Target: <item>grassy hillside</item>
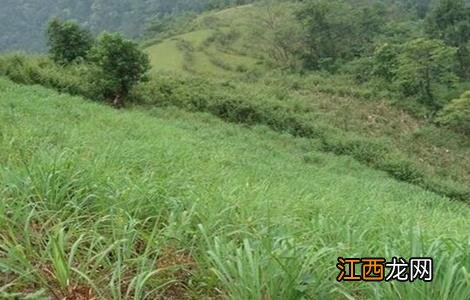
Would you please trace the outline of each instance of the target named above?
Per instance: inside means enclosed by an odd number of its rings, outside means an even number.
[[[272,60],[273,41],[280,32],[262,27],[270,22],[270,17],[275,17],[274,27],[282,29],[284,24],[297,24],[291,20],[296,4],[285,3],[272,6],[246,5],[225,10],[209,12],[188,20],[175,21],[175,26],[156,36],[158,41],[145,50],[150,54],[153,66],[149,82],[139,83],[127,100],[147,107],[176,106],[189,111],[208,112],[224,120],[250,125],[263,124],[279,132],[286,132],[298,137],[314,139],[322,151],[352,157],[366,165],[386,172],[397,179],[414,184],[452,199],[470,201],[470,139],[447,128],[439,126],[428,117],[423,117],[430,111],[416,99],[403,98],[372,82],[359,84],[356,77],[346,72],[334,74],[323,71],[308,71],[300,72],[288,71]],[[56,66],[48,57],[0,56],[0,73],[19,83],[37,84],[96,100],[107,100],[102,86],[98,86],[89,65]],[[465,86],[464,82],[460,87],[448,92],[457,97]]]
[[[326,72],[299,73],[282,71],[282,66],[272,61],[266,53],[274,47],[269,41],[271,32],[269,28],[262,31],[266,36],[257,33],[259,29],[268,26],[270,18],[274,18],[277,28],[290,23],[284,20],[297,8],[296,4],[284,3],[271,6],[255,4],[206,13],[174,30],[177,34],[162,39],[146,49],[151,58],[155,80],[151,86],[172,86],[172,81],[160,79],[167,73],[176,78],[185,78],[183,85],[191,86],[194,90],[182,88],[182,93],[199,94],[190,98],[209,98],[218,105],[225,101],[229,111],[241,101],[246,110],[254,111],[252,116],[241,115],[235,122],[260,123],[306,137],[328,136],[324,150],[353,156],[369,165],[375,154],[394,153],[417,166],[425,176],[431,178],[424,183],[420,183],[413,179],[404,181],[414,182],[445,195],[465,200],[470,199],[470,140],[466,137],[437,126],[421,116],[426,113],[426,108],[415,101],[394,96],[383,89],[378,89],[372,84],[358,84],[353,76],[333,74]],[[361,140],[355,148],[360,148],[361,155],[355,155],[344,140],[355,137]],[[164,101],[172,100],[174,106],[181,91],[177,86]],[[154,93],[143,98],[154,104],[162,101],[162,95]],[[207,85],[207,90],[198,91],[199,85],[190,83],[201,79],[212,83]],[[194,109],[194,102],[203,103],[202,99],[192,99],[190,104],[184,103],[184,107]],[[396,168],[376,163],[377,168],[394,172]],[[330,138],[329,129],[342,134],[340,138]],[[270,125],[277,122],[295,123],[287,126]],[[367,149],[369,141],[380,149]],[[279,121],[280,111],[289,116]],[[212,111],[203,105],[199,110]],[[297,127],[308,127],[307,133]],[[403,177],[399,169],[397,178]],[[206,94],[215,94],[212,98]],[[265,110],[273,110],[268,114]],[[224,113],[215,112],[220,116]]]
[[[317,298],[328,299],[374,298],[429,299],[467,299],[470,294],[468,267],[470,263],[470,208],[465,204],[451,201],[412,185],[398,182],[384,173],[367,168],[350,158],[317,152],[314,141],[274,132],[260,125],[250,129],[223,122],[207,114],[185,112],[172,108],[121,111],[35,86],[25,87],[0,78],[0,198],[0,250],[0,298],[13,298],[29,294],[33,299],[95,296],[99,299],[175,299],[194,298],[283,299]],[[435,260],[435,280],[432,284],[368,283],[337,284],[335,278],[338,273],[335,265],[337,256],[354,257],[433,256]]]
[[[255,67],[262,61],[256,58],[253,53],[248,54],[243,40],[247,38],[248,30],[253,18],[259,17],[263,9],[256,5],[244,5],[222,10],[205,13],[175,29],[175,33],[179,31],[184,33],[157,40],[154,45],[147,47],[146,51],[150,55],[153,68],[156,73],[163,71],[172,72],[185,72],[218,78],[232,78]],[[224,43],[220,44],[220,39],[225,37]],[[236,35],[230,38],[230,34]]]
[[[258,61],[254,58],[223,50],[207,42],[220,31],[208,29],[204,29],[171,37],[145,49],[150,56],[154,72],[184,72],[208,76],[215,78],[230,78],[255,66]]]

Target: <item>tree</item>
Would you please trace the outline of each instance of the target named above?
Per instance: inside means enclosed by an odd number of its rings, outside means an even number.
[[[466,91],[460,98],[453,100],[447,105],[444,108],[439,114],[437,121],[441,124],[449,127],[455,130],[464,134],[470,135],[470,91]]]
[[[264,53],[266,58],[270,64],[285,68],[294,68],[299,66],[297,55],[303,46],[301,42],[301,32],[300,27],[294,16],[291,3],[278,3],[271,0],[262,1],[262,8],[250,19],[249,28],[250,39],[251,43],[259,53]]]
[[[436,111],[440,108],[439,99],[436,98],[436,89],[441,85],[450,86],[457,80],[454,70],[456,49],[445,45],[441,40],[431,40],[423,38],[418,38],[405,44],[402,52],[398,57],[397,62],[398,66],[396,75],[398,84],[402,91],[407,96],[417,96],[426,104]]]
[[[348,61],[361,56],[365,53],[373,51],[373,42],[375,37],[382,31],[385,21],[383,16],[385,9],[383,5],[360,6],[359,4],[355,7],[349,2],[342,0],[318,0],[309,2],[302,7],[296,15],[305,27],[305,43],[308,48],[304,56],[307,67],[314,68],[335,68],[338,61]]]
[[[91,59],[100,69],[99,79],[106,88],[106,95],[114,97],[113,104],[117,107],[122,107],[125,99],[134,85],[145,77],[146,73],[150,68],[149,58],[145,53],[138,48],[138,45],[131,41],[126,39],[120,34],[103,33],[99,38],[97,42],[91,51]]]
[[[85,58],[88,52],[92,46],[93,40],[91,33],[87,30],[82,28],[77,24],[71,21],[62,21],[56,18],[52,20],[49,24],[46,32],[50,55],[55,62],[61,64],[68,64],[81,58]]]
[[[334,62],[339,59],[349,56],[356,30],[356,23],[350,21],[351,7],[340,1],[332,1],[322,0],[307,3],[297,14],[298,18],[303,24],[305,28],[305,42],[308,48],[304,56],[306,66],[312,68],[331,68]]]
[[[459,65],[459,75],[463,78],[468,78],[470,75],[470,6],[463,0],[441,0],[434,10],[431,12],[426,20],[426,32],[433,38],[442,39],[447,45],[458,48],[457,54]]]

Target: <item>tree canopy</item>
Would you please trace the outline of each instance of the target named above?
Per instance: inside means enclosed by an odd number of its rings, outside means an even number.
[[[138,45],[131,41],[126,39],[120,34],[103,33],[98,39],[91,51],[91,60],[98,66],[100,71],[97,78],[107,90],[107,94],[114,97],[114,105],[118,107],[123,106],[123,101],[130,91],[133,86],[139,81],[144,78],[145,74],[150,68],[149,59],[147,55],[138,48]]]
[[[446,44],[457,48],[457,51],[459,63],[459,72],[462,77],[466,77],[470,76],[470,6],[465,4],[465,0],[442,0],[430,14],[427,19],[426,31],[431,37],[443,40]]]
[[[61,64],[66,64],[74,61],[80,58],[85,58],[89,50],[92,46],[93,39],[91,33],[87,30],[82,28],[76,23],[69,21],[64,22],[59,19],[54,19],[49,24],[46,32],[47,36],[47,41],[49,48],[49,52],[54,61]]]
[[[398,82],[404,94],[408,96],[417,95],[420,99],[431,107],[436,110],[440,107],[439,99],[436,98],[435,91],[440,83],[447,87],[456,81],[456,76],[454,72],[456,49],[445,45],[441,40],[429,40],[424,38],[420,38],[409,42],[404,46],[404,50],[398,58],[398,65],[397,72]]]
[[[456,130],[465,134],[470,135],[470,91],[467,91],[458,98],[452,101],[440,112],[438,120],[439,123],[450,127]]]

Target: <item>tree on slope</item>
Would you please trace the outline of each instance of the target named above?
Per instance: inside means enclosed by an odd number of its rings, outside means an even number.
[[[456,130],[457,131],[470,136],[470,91],[467,91],[459,98],[452,101],[439,113],[438,123],[447,126]]]
[[[407,96],[418,96],[420,100],[436,111],[442,106],[436,94],[438,87],[443,86],[447,88],[453,85],[457,78],[454,72],[455,66],[455,57],[456,49],[445,45],[441,40],[431,40],[423,38],[418,38],[405,44],[402,52],[398,58],[397,79],[402,92]]]
[[[114,97],[113,104],[117,107],[122,107],[125,99],[134,85],[144,78],[147,72],[150,68],[149,58],[144,52],[140,50],[137,44],[124,38],[121,34],[117,34],[103,33],[98,39],[91,51],[91,59],[99,68],[99,72],[97,79],[105,89],[105,94],[110,97]]]
[[[459,62],[459,75],[464,78],[470,77],[470,6],[463,0],[441,0],[437,7],[432,11],[426,20],[426,31],[431,37],[443,40],[447,45],[458,48],[457,55]]]
[[[383,29],[384,20],[383,17],[385,9],[380,3],[369,6],[354,6],[349,1],[339,0],[319,0],[306,2],[297,13],[297,17],[304,28],[304,42],[306,50],[303,56],[306,67],[316,69],[326,69],[333,70],[337,68],[339,64],[352,60],[366,53],[373,51],[373,40]]]
[[[49,24],[46,32],[50,55],[55,62],[61,64],[68,64],[81,58],[85,58],[88,52],[92,46],[93,40],[91,33],[87,30],[82,28],[74,22],[70,21],[63,21],[57,18],[52,20]]]

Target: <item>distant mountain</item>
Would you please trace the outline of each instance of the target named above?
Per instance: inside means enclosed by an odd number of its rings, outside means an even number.
[[[170,14],[178,14],[188,11],[200,11],[235,4],[240,4],[253,1],[221,0],[79,0],[0,0],[0,51],[22,50],[27,51],[40,51],[45,50],[44,29],[49,19],[56,16],[66,19],[73,19],[88,27],[95,32],[103,30],[122,32],[131,37],[135,37],[144,32],[148,19]]]

